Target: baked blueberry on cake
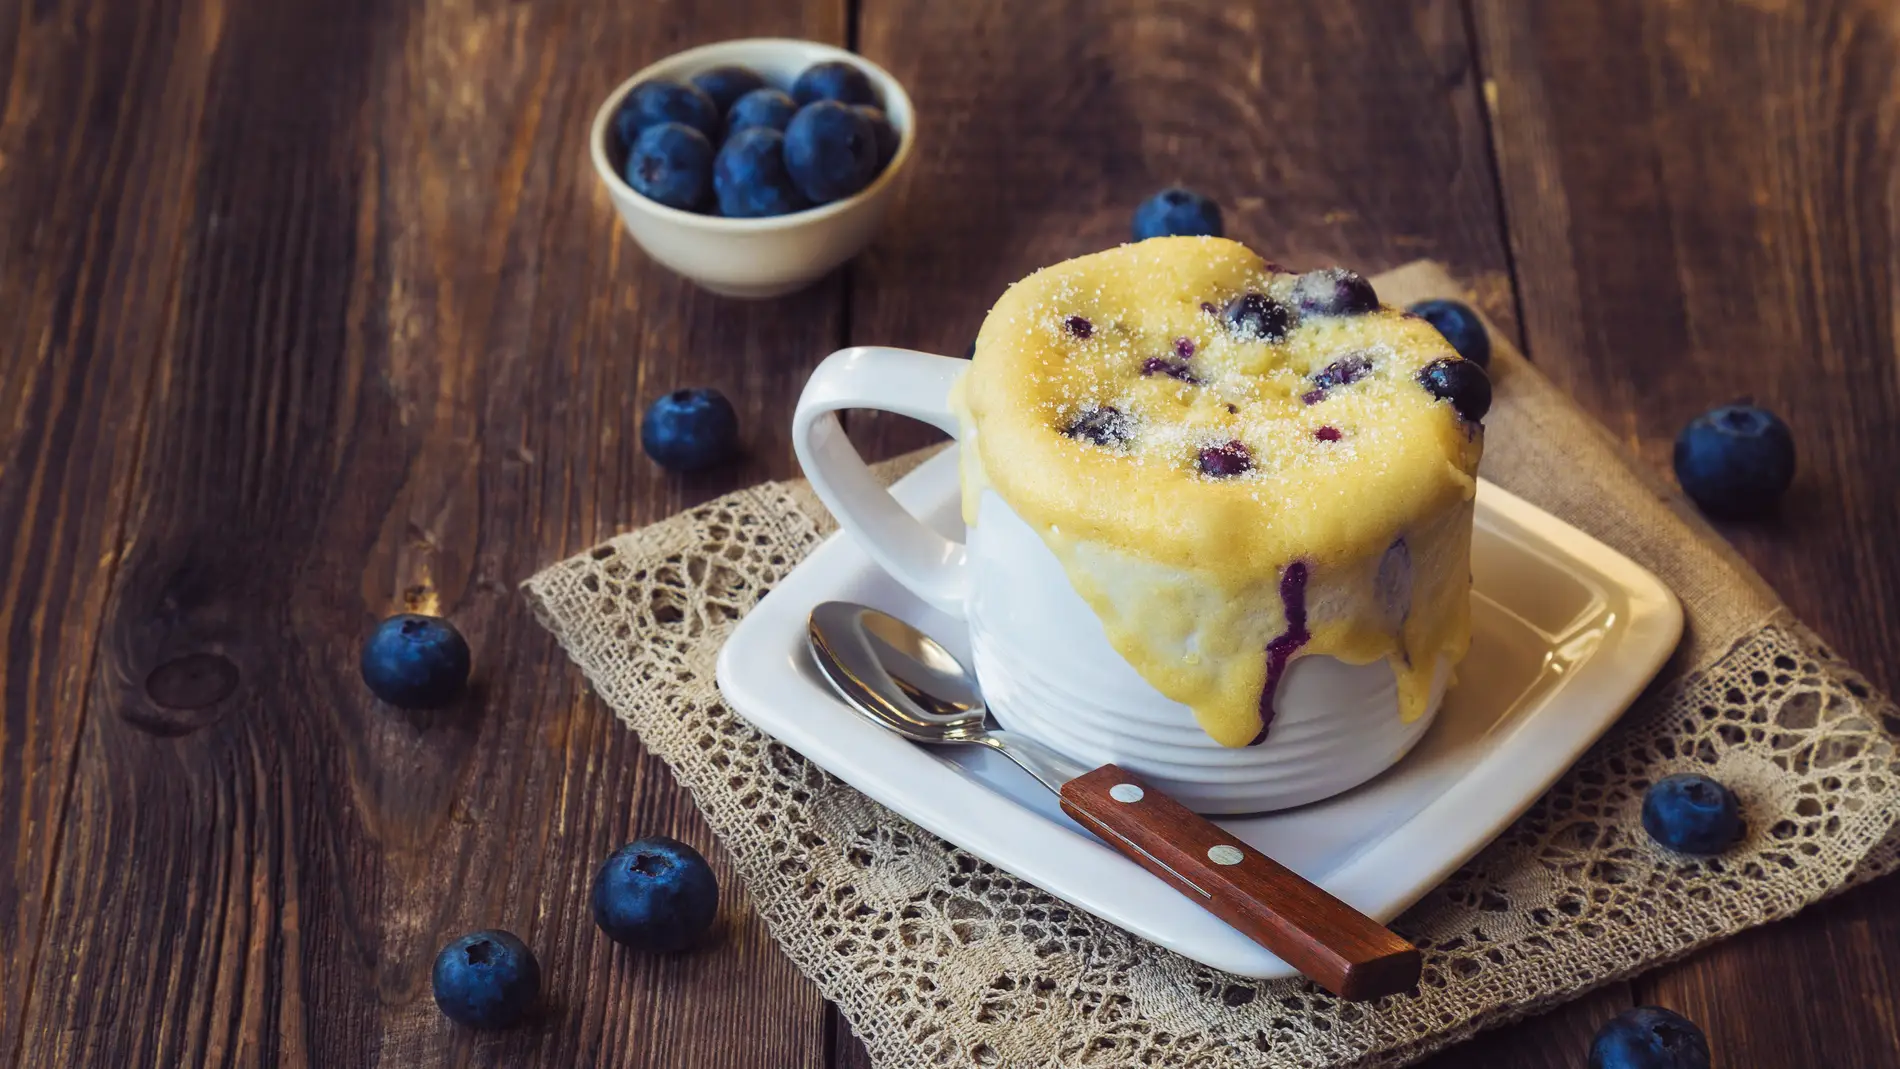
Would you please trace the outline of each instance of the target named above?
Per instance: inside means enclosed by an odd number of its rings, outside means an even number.
[[[1111,645],[1160,693],[1191,708],[1204,729],[1223,746],[1243,746],[1267,738],[1278,681],[1297,657],[1324,654],[1354,664],[1389,661],[1397,682],[1399,715],[1410,720],[1426,712],[1436,672],[1459,661],[1468,645],[1472,505],[1491,386],[1480,367],[1461,359],[1432,324],[1382,305],[1368,280],[1343,269],[1290,273],[1231,240],[1165,236],[1057,264],[1016,283],[991,311],[952,399],[964,428],[965,516],[973,524],[981,489],[991,488],[1037,531],[1101,621]]]

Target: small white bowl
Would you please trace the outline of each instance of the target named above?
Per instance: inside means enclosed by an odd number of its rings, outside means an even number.
[[[768,298],[788,293],[813,283],[866,247],[882,220],[897,179],[912,154],[915,137],[913,104],[898,81],[881,67],[852,52],[821,43],[796,39],[756,38],[715,43],[680,52],[644,68],[622,83],[597,111],[588,141],[592,162],[630,234],[651,257],[714,293],[741,298]],[[900,140],[896,154],[870,186],[852,197],[781,217],[734,219],[673,209],[640,195],[627,185],[613,157],[612,118],[631,88],[654,78],[686,79],[716,66],[735,65],[752,69],[772,85],[788,91],[797,75],[812,64],[829,60],[849,61],[868,75]]]

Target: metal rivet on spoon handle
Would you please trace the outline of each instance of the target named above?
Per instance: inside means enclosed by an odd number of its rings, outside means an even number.
[[[813,609],[808,638],[816,663],[831,686],[864,716],[905,737],[920,743],[982,745],[1001,752],[1057,793],[1066,812],[1132,859],[1343,999],[1368,999],[1412,989],[1420,978],[1421,958],[1413,946],[1368,917],[1189,810],[1128,771],[1111,764],[1092,770],[1028,737],[988,727],[986,709],[971,673],[940,644],[898,619],[861,605],[831,601]]]
[[[1419,981],[1422,965],[1420,953],[1408,941],[1112,763],[1064,784],[1059,793],[1063,810],[1143,867],[1193,899],[1336,995],[1352,1001],[1408,991]],[[1139,802],[1120,802],[1115,792],[1130,784],[1140,791]]]

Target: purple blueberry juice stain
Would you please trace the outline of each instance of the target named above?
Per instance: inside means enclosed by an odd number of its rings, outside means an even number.
[[[1279,590],[1287,623],[1286,630],[1271,640],[1266,648],[1267,675],[1259,701],[1261,728],[1249,745],[1258,745],[1264,742],[1275,714],[1274,701],[1278,686],[1292,657],[1311,637],[1307,627],[1306,591],[1309,569],[1305,562],[1296,560],[1288,565],[1282,573]]]
[[[1309,377],[1313,387],[1300,398],[1305,405],[1315,404],[1324,399],[1330,390],[1336,387],[1348,385],[1362,378],[1372,370],[1372,363],[1369,357],[1362,353],[1353,353],[1334,361]]]
[[[1401,536],[1391,544],[1381,560],[1375,581],[1386,626],[1396,634],[1402,630],[1411,608],[1414,579],[1414,566],[1407,542]]]
[[[1118,409],[1112,406],[1099,406],[1085,409],[1060,428],[1061,433],[1069,437],[1084,440],[1099,446],[1113,447],[1127,444],[1134,437],[1132,421]]]
[[[1177,357],[1184,361],[1193,357],[1196,347],[1192,338],[1181,337],[1174,340],[1174,351]]]
[[[1068,333],[1081,340],[1087,340],[1092,336],[1093,330],[1092,323],[1087,319],[1078,315],[1073,315],[1065,318],[1064,325]]]
[[[1316,428],[1313,432],[1315,439],[1326,442],[1335,442],[1341,440],[1342,432],[1336,427],[1328,425]]]
[[[1217,478],[1228,478],[1244,474],[1252,468],[1251,455],[1245,444],[1236,440],[1202,449],[1196,461],[1202,473]]]
[[[1219,316],[1219,308],[1211,302],[1204,301],[1200,303],[1200,308],[1203,313],[1212,316]]]
[[[1151,376],[1155,374],[1163,374],[1189,384],[1198,384],[1199,381],[1185,363],[1167,358],[1155,357],[1146,360],[1141,369],[1142,376]]]

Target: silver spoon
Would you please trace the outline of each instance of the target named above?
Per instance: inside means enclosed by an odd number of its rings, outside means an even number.
[[[874,722],[918,743],[981,745],[1000,752],[1059,795],[1063,810],[1117,849],[1343,999],[1362,1000],[1413,989],[1422,971],[1420,953],[1407,941],[1113,763],[1091,769],[1033,739],[993,726],[973,675],[943,646],[899,619],[862,605],[829,601],[812,610],[808,643],[821,673],[847,703]]]

